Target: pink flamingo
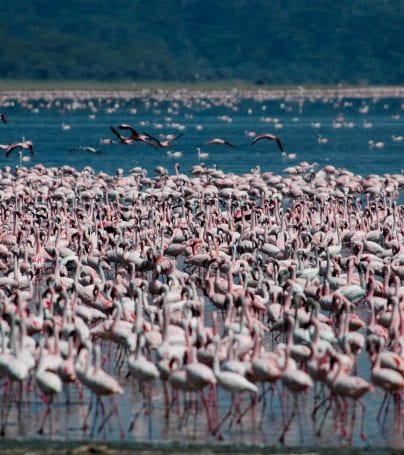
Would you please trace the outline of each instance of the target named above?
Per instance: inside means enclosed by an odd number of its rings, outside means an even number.
[[[356,409],[356,405],[358,402],[362,409],[360,437],[363,439],[367,440],[364,430],[364,421],[365,405],[360,399],[372,388],[371,384],[366,381],[362,378],[357,376],[350,376],[344,373],[342,369],[342,362],[338,354],[331,359],[337,365],[337,369],[331,382],[331,387],[334,393],[345,400],[349,398],[353,400],[353,407],[351,419],[351,428],[350,433],[348,436],[348,440],[352,443],[352,439],[355,421]]]

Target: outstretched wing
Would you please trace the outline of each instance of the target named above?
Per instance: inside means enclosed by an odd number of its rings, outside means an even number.
[[[237,148],[237,146],[227,141],[224,141],[224,144],[228,146],[233,148]]]
[[[264,139],[271,140],[276,142],[278,147],[282,153],[284,150],[284,148],[282,143],[280,139],[275,135],[268,133],[266,134],[264,134],[256,136],[253,140],[250,145],[252,145],[256,143],[258,141]]]
[[[162,145],[160,141],[159,140],[148,133],[147,132],[143,132],[144,136],[146,136],[147,139],[143,142],[149,143],[148,144],[153,146],[156,147],[162,147]]]
[[[6,151],[6,155],[4,156],[8,157],[15,149],[17,149],[22,147],[18,144],[10,144],[7,149]]]
[[[128,130],[132,133],[132,137],[139,137],[139,135],[137,131],[130,125],[126,124],[120,124],[118,128],[124,130]]]
[[[216,144],[221,145],[225,145],[229,146],[233,148],[237,148],[237,146],[231,143],[226,140],[224,140],[220,138],[215,138],[206,142],[206,145]]]
[[[114,127],[110,126],[110,130],[120,139],[124,138],[122,136]]]
[[[169,140],[167,141],[167,145],[169,145],[176,140],[184,135],[184,133],[180,133]]]
[[[0,114],[0,120],[5,124],[10,123],[10,120],[7,118],[6,118],[4,114]]]

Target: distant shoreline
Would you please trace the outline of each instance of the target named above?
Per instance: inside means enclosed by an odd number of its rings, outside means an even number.
[[[270,99],[299,98],[365,98],[374,97],[381,98],[404,97],[404,86],[292,86],[288,85],[282,86],[262,86],[250,84],[240,81],[232,81],[197,83],[163,82],[123,82],[109,83],[85,81],[51,81],[47,82],[27,81],[14,81],[0,80],[0,100],[15,99],[66,98],[83,99],[97,97],[105,98],[109,97],[124,98],[151,96],[156,97],[168,97],[180,95],[193,97],[202,95],[223,96],[234,93],[241,97]]]

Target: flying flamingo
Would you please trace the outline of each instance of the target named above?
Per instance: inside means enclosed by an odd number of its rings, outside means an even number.
[[[126,137],[120,134],[115,128],[111,126],[110,129],[117,137],[118,139],[118,143],[124,145],[135,145],[134,143],[134,139],[131,137]]]
[[[264,139],[275,141],[278,147],[281,152],[284,152],[284,148],[282,143],[279,137],[273,134],[269,133],[265,133],[257,136],[254,138],[250,145],[254,145],[257,141]]]
[[[131,125],[125,124],[121,124],[117,127],[122,130],[129,130],[131,134],[128,138],[133,141],[143,142],[147,143],[151,145],[156,145],[151,141],[150,140],[150,136],[147,134],[139,134]]]
[[[214,145],[212,144],[219,145],[223,145],[228,146],[232,148],[237,148],[237,146],[231,143],[226,140],[219,138],[215,138],[210,140],[205,143],[207,145]]]
[[[184,135],[185,134],[181,133],[165,140],[160,141],[160,140],[152,136],[148,133],[144,134],[148,137],[149,143],[154,146],[165,148],[163,147],[168,147],[176,140]]]
[[[13,143],[8,145],[6,151],[6,155],[4,156],[8,157],[13,151],[17,149],[28,150],[32,154],[30,155],[34,155],[34,151],[32,142],[30,141],[25,141],[27,140],[16,143]]]

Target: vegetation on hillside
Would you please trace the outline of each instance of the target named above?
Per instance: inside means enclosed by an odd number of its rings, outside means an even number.
[[[133,81],[150,80],[204,81],[217,80],[243,80],[259,84],[403,84],[404,78],[404,5],[401,0],[309,0],[147,0],[2,0],[2,13],[0,17],[0,79]]]

